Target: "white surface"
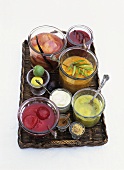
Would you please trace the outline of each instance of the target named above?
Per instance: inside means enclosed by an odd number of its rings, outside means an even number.
[[[51,170],[55,169],[64,170],[68,169],[71,170],[80,169],[91,170],[124,170],[124,134],[123,130],[124,126],[124,101],[123,97],[124,93],[123,87],[124,81],[123,75],[124,71],[124,54],[123,50],[124,44],[124,0],[106,0],[102,1],[96,0],[78,0],[74,1],[70,0],[50,0],[52,1],[44,0],[27,1],[21,0],[0,0],[0,74],[1,78],[0,85],[0,170],[32,170],[36,169]],[[75,24],[83,24],[88,26],[93,30],[96,52],[99,62],[99,74],[101,79],[104,73],[110,74],[110,80],[103,89],[102,92],[106,100],[105,119],[109,140],[107,144],[99,147],[59,148],[45,149],[19,149],[17,142],[17,133],[18,127],[17,114],[20,91],[20,76],[21,72],[22,44],[23,40],[27,39],[29,32],[34,28],[40,25],[44,25],[45,24],[52,25],[64,30],[66,30],[71,26]]]

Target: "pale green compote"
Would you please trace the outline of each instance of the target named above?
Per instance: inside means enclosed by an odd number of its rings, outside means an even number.
[[[103,109],[103,105],[99,99],[97,98],[95,98],[92,104],[90,104],[90,100],[94,97],[91,95],[83,95],[79,97],[75,100],[74,107],[76,119],[80,121],[87,127],[91,127],[95,125],[99,120],[100,118],[99,114],[102,110]]]

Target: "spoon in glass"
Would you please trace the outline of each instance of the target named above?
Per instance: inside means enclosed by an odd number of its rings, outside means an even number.
[[[47,127],[50,132],[54,137],[56,140],[57,136],[57,132],[49,128],[49,126],[47,126]]]
[[[42,87],[50,94],[51,94],[49,90],[44,86],[41,84],[39,80],[34,80]]]
[[[88,103],[92,105],[94,100],[97,96],[104,85],[105,85],[106,81],[110,80],[109,79],[109,75],[104,75],[101,83],[98,89],[93,97],[90,101],[90,102]]]

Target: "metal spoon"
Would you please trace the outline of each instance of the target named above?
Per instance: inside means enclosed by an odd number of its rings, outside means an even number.
[[[56,140],[57,136],[57,132],[52,130],[53,129],[48,128],[50,127],[48,125],[47,127],[50,132],[54,137]]]
[[[62,121],[62,125],[63,124],[67,121],[65,120],[68,120],[70,116],[70,113],[68,113],[66,118]]]
[[[51,94],[49,90],[44,86],[41,84],[39,80],[34,80],[42,87],[50,94]]]
[[[69,67],[63,63],[61,64],[59,59],[56,58],[55,55],[52,54],[50,57],[51,60],[54,61],[58,62],[58,67],[61,65],[63,65],[67,67]]]
[[[104,75],[101,83],[98,89],[93,97],[90,101],[89,104],[93,104],[93,102],[96,97],[99,93],[103,86],[105,85],[106,81],[110,80],[109,79],[109,75]]]

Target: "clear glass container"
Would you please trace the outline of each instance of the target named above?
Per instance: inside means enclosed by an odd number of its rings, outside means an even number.
[[[59,109],[60,113],[66,113],[70,108],[72,95],[69,91],[63,88],[60,88],[53,90],[50,95],[49,99],[54,102]]]
[[[83,125],[78,122],[75,122],[71,123],[69,127],[69,131],[71,134],[73,139],[80,139],[84,133],[85,131],[85,126]]]
[[[78,46],[82,47],[82,46],[86,45],[89,50],[90,48],[90,47],[93,41],[93,34],[92,30],[88,27],[84,25],[75,25],[70,28],[69,29],[67,32],[67,39],[69,46]]]
[[[56,58],[58,58],[62,50],[65,49],[66,45],[67,45],[67,41],[65,35],[62,31],[55,27],[47,25],[43,25],[36,28],[31,31],[29,36],[28,37],[28,41],[30,52],[30,56],[31,62],[33,66],[38,65],[39,65],[43,66],[46,70],[50,71],[55,70],[58,65],[58,62],[50,60],[51,56],[51,55],[55,55]],[[36,36],[38,37],[38,41],[43,52],[41,53],[37,45]]]
[[[43,95],[46,91],[46,89],[42,87],[37,87],[31,84],[31,79],[34,77],[33,70],[32,68],[27,74],[26,79],[27,77],[27,81],[30,87],[31,92],[35,95],[38,96],[39,96]],[[48,71],[46,70],[44,70],[44,73],[42,77],[43,81],[43,84],[41,84],[45,87],[46,87],[50,80],[50,75]]]
[[[97,98],[100,104],[100,110],[96,112],[93,113],[95,114],[90,116],[88,115],[87,117],[85,112],[83,116],[83,112],[82,114],[80,110],[80,113],[75,110],[75,101],[81,96],[85,95],[89,95],[94,96],[94,95],[96,92],[96,90],[89,88],[85,88],[87,89],[82,89],[78,91],[73,95],[72,100],[73,113],[76,120],[80,122],[86,127],[92,127],[97,124],[100,119],[101,115],[103,112],[105,108],[105,101],[103,95],[100,93],[97,95],[96,100]],[[82,102],[82,106],[83,108],[83,104]],[[89,104],[89,102],[87,103]],[[87,106],[89,107],[89,105]],[[92,104],[91,105],[92,107]]]
[[[21,127],[28,133],[32,135],[39,136],[43,136],[49,133],[51,133],[51,132],[56,126],[59,120],[59,111],[55,104],[51,101],[48,99],[44,97],[32,97],[34,98],[29,98],[29,99],[24,101],[20,106],[18,112],[18,120]],[[39,106],[36,105],[39,104],[44,104],[52,109],[54,114],[54,119],[53,119],[54,121],[52,125],[46,124],[45,125],[46,121],[44,124],[45,119],[42,120],[42,121],[44,125],[44,126],[48,126],[48,129],[47,127],[43,128],[47,130],[41,131],[38,130],[38,131],[27,128],[24,124],[23,120],[23,116],[25,109],[28,109],[26,108],[32,105],[36,104],[35,109],[33,105],[33,107],[32,111],[30,107],[30,112],[28,114],[32,112],[33,112],[33,116],[35,115],[36,117],[35,112],[37,112]],[[41,120],[38,119],[39,123]],[[35,125],[38,126],[39,126],[39,124]]]
[[[70,124],[70,118],[66,119],[68,115],[65,114],[60,114],[60,117],[58,122],[57,127],[60,132],[65,132],[69,126]],[[66,119],[66,120],[65,120]],[[65,121],[64,120],[65,120]],[[64,122],[63,121],[64,121]]]
[[[60,62],[59,72],[60,78],[60,80],[62,87],[68,90],[72,93],[74,94],[77,91],[83,88],[89,87],[90,83],[91,83],[92,79],[95,75],[97,71],[98,67],[98,62],[97,58],[90,50],[86,50],[80,47],[72,47],[65,49],[61,54],[59,58]],[[63,62],[67,59],[73,56],[79,56],[81,61],[82,58],[88,59],[87,60],[92,64],[93,68],[93,73],[90,75],[86,77],[82,78],[73,77],[73,76],[67,74],[62,67]]]

